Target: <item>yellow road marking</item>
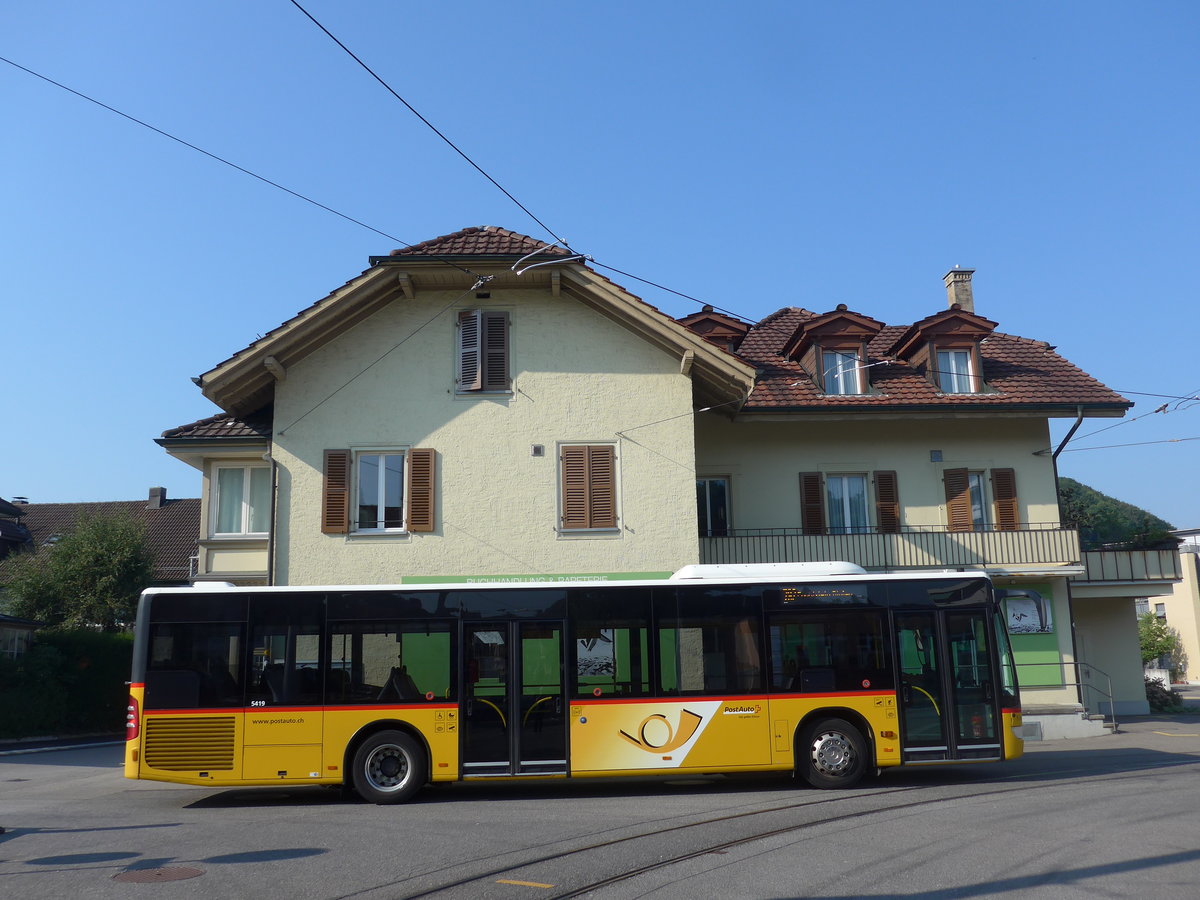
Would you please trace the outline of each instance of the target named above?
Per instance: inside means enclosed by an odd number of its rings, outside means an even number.
[[[514,880],[500,879],[496,883],[521,886],[525,886],[548,889],[555,887],[555,885],[535,882]]]
[[[1200,733],[1177,733],[1158,731],[1153,732],[1153,733],[1166,736],[1181,736],[1200,737]]]

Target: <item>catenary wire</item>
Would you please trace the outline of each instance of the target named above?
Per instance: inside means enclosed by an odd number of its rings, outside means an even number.
[[[303,201],[388,239],[410,248],[414,245],[276,182],[129,114],[7,58],[0,56],[0,60],[35,77],[184,146]],[[479,274],[450,260],[430,255],[435,259],[479,279]]]
[[[334,35],[296,0],[289,1],[323,32],[385,89],[404,105],[441,139],[548,233],[565,246],[567,242],[560,237],[549,227],[436,127],[359,57]]]

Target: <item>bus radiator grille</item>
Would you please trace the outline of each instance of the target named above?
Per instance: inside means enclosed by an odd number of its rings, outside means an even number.
[[[144,746],[144,761],[149,767],[171,771],[202,770],[230,770],[234,768],[235,744],[235,717],[153,717],[147,719]]]

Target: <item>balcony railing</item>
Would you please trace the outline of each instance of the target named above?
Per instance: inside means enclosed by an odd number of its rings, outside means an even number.
[[[1034,565],[1078,565],[1080,560],[1078,532],[1053,524],[1030,524],[1011,531],[983,530],[960,532],[934,526],[906,528],[896,533],[867,533],[806,535],[795,529],[760,529],[730,530],[725,535],[700,536],[700,559],[702,563],[759,563],[825,561],[848,561],[874,571],[909,569]]]
[[[1118,550],[1084,551],[1082,555],[1086,571],[1085,575],[1076,577],[1078,581],[1097,582],[1176,581],[1182,579],[1182,568],[1178,549],[1165,550]]]

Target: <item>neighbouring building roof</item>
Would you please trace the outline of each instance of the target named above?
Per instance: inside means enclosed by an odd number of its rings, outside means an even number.
[[[200,498],[169,500],[163,494],[160,505],[156,508],[148,500],[69,503],[31,503],[21,506],[24,524],[29,529],[35,549],[52,544],[56,539],[71,532],[82,517],[97,515],[127,515],[145,524],[147,542],[155,557],[155,583],[188,583],[191,569],[190,558],[196,555],[200,530]]]
[[[1049,343],[993,331],[978,344],[987,391],[971,395],[943,394],[920,370],[894,358],[895,346],[913,325],[887,325],[869,342],[867,351],[871,394],[825,395],[799,363],[780,354],[799,326],[820,315],[809,310],[792,307],[778,310],[752,327],[740,346],[737,354],[760,369],[755,388],[742,410],[748,413],[758,411],[906,411],[954,409],[988,411],[1034,409],[1068,415],[1082,405],[1089,414],[1119,415],[1133,404],[1056,353]]]

